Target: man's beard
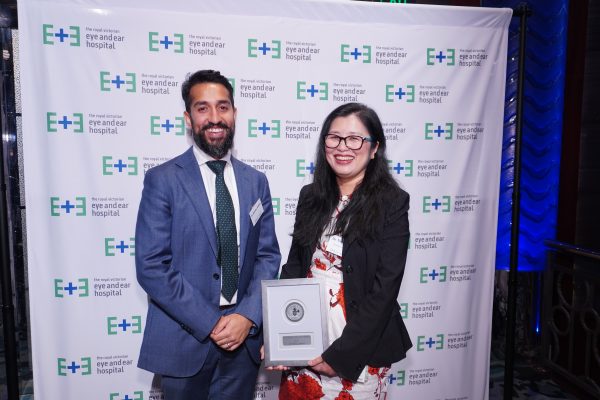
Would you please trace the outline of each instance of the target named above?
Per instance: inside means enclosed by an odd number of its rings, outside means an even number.
[[[235,126],[229,127],[220,121],[219,123],[208,123],[201,128],[197,134],[194,131],[193,138],[198,147],[207,154],[215,159],[222,159],[233,146],[233,140],[235,132]],[[221,142],[217,144],[212,144],[207,141],[206,136],[206,131],[214,127],[219,127],[225,129],[225,139]]]

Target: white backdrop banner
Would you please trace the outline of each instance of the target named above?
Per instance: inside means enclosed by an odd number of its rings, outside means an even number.
[[[163,398],[153,375],[136,368],[148,299],[136,283],[134,260],[134,226],[145,171],[185,151],[191,143],[184,125],[180,86],[187,73],[202,69],[218,69],[232,81],[238,113],[234,155],[267,175],[271,185],[277,233],[285,260],[288,251],[299,189],[311,180],[316,143],[323,118],[338,105],[352,101],[364,102],[378,111],[385,127],[390,171],[411,195],[411,237],[409,255],[399,302],[414,345],[406,359],[392,366],[387,399],[487,399],[494,267],[507,44],[511,10],[388,4],[337,0],[301,1],[279,0],[238,1],[78,0],[19,0],[19,19],[29,282],[35,396],[40,399],[143,400]],[[279,375],[261,371],[255,398],[277,399]]]

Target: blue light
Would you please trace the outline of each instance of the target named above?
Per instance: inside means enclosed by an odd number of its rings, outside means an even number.
[[[521,189],[519,235],[519,271],[543,271],[546,263],[544,240],[556,238],[557,211],[561,147],[566,46],[566,35],[560,34],[566,30],[568,13],[563,11],[568,8],[568,0],[529,0],[528,5],[533,11],[528,23],[523,112],[521,163]],[[516,94],[519,41],[519,18],[513,18],[509,30],[507,77],[500,189],[496,254],[496,269],[509,269],[512,208],[513,165],[515,134]],[[486,7],[518,7],[522,0],[483,0],[482,5]]]

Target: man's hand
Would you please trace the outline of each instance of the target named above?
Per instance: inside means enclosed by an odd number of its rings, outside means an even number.
[[[228,351],[232,351],[238,348],[244,341],[248,335],[253,323],[248,319],[240,314],[233,313],[220,318],[210,334],[211,339],[221,348]]]
[[[313,370],[321,374],[331,377],[337,376],[337,374],[333,368],[326,362],[323,360],[321,356],[319,356],[314,359],[309,361],[308,364]]]

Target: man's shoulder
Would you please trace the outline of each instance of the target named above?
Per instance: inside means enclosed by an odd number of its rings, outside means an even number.
[[[148,170],[145,174],[169,174],[180,168],[187,162],[189,162],[188,157],[189,159],[190,155],[191,148],[183,153],[159,165],[153,167]],[[193,153],[191,156],[193,157]]]
[[[266,175],[252,166],[232,156],[231,161],[235,171],[243,173],[253,179],[265,179]]]

